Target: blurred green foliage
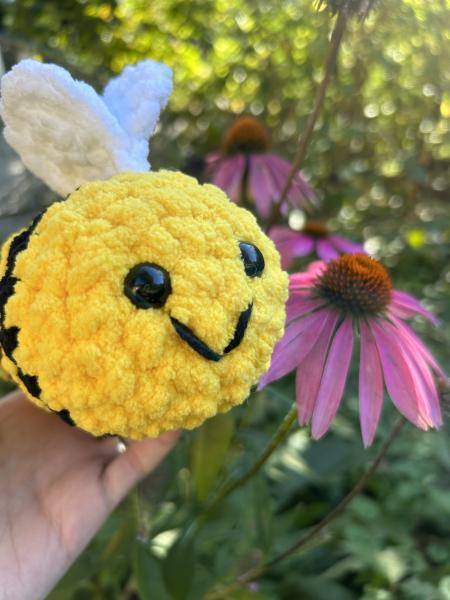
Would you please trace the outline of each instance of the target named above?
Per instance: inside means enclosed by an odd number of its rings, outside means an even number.
[[[435,331],[420,321],[416,325],[449,371],[450,313],[450,0],[381,0],[365,22],[352,19],[303,170],[323,198],[322,216],[346,235],[360,241],[391,268],[395,286],[418,295],[443,321]],[[311,443],[307,431],[296,428],[259,475],[232,495],[198,531],[187,528],[201,511],[205,501],[227,478],[240,473],[260,454],[295,397],[292,377],[278,383],[224,417],[186,435],[164,466],[139,487],[140,511],[133,496],[117,510],[48,600],[116,599],[199,600],[217,584],[232,580],[258,562],[283,550],[329,511],[355,482],[377,449],[363,451],[358,430],[356,375],[353,371],[342,408],[330,434],[320,443]],[[263,119],[273,132],[273,147],[287,158],[292,157],[322,71],[332,20],[327,10],[317,11],[313,0],[235,0],[122,0],[114,3],[95,0],[0,0],[0,43],[7,68],[21,57],[33,55],[61,64],[99,88],[125,65],[146,57],[166,61],[175,71],[175,92],[152,144],[152,165],[179,168],[219,146],[224,131],[236,115],[247,111]],[[424,434],[407,426],[363,495],[356,499],[331,530],[305,552],[281,563],[261,580],[234,596],[242,600],[450,600],[450,441],[447,425],[440,432]],[[377,440],[385,438],[395,414],[387,401]],[[442,399],[448,414],[450,398]]]

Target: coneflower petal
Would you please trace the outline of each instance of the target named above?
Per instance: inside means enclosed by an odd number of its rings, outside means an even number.
[[[386,321],[381,325],[373,321],[370,326],[375,338],[381,360],[386,387],[393,402],[397,408],[407,419],[420,428],[426,429],[433,424],[417,396],[417,382],[414,378],[415,374],[411,369],[409,362],[405,358],[399,339],[399,333],[393,325]]]
[[[277,202],[279,201],[285,183],[287,178],[280,170],[276,165],[273,159],[273,155],[269,154],[264,154],[261,158],[261,162],[262,162],[271,182],[271,188],[273,196],[273,200]],[[278,159],[284,162],[286,162],[282,159]]]
[[[278,246],[278,244],[282,245],[286,243],[289,244],[294,241],[297,237],[299,232],[291,229],[289,227],[280,225],[278,226],[276,225],[271,228],[269,232],[269,236]]]
[[[309,264],[307,272],[300,272],[289,275],[289,290],[292,291],[299,289],[311,288],[315,284],[317,279],[320,275],[326,268],[326,263],[322,261],[315,261]]]
[[[216,167],[219,160],[220,161],[223,157],[223,155],[219,152],[212,152],[205,156],[206,169],[207,168],[208,169]]]
[[[360,356],[359,379],[359,393],[360,423],[363,440],[364,445],[366,448],[372,444],[380,418],[383,402],[383,377],[381,364],[375,340],[369,326],[364,321],[360,321]]]
[[[360,244],[355,243],[340,236],[334,234],[330,234],[328,238],[331,243],[342,253],[365,253],[364,247]]]
[[[270,169],[270,171],[279,191],[277,199],[278,200],[285,185],[288,177],[291,171],[291,164],[287,161],[273,154],[265,154],[265,160],[267,165]],[[298,190],[296,190],[298,195],[298,199],[301,203],[302,198]]]
[[[416,376],[416,380],[419,386],[417,392],[420,396],[427,412],[434,427],[440,427],[442,424],[442,416],[440,407],[438,394],[435,381],[431,371],[430,365],[423,353],[426,349],[423,343],[418,339],[416,340],[410,335],[411,331],[407,325],[396,319],[394,323],[398,330],[405,356]]]
[[[337,257],[339,253],[328,240],[323,239],[319,239],[316,244],[317,254],[321,260],[328,261],[333,259]]]
[[[419,355],[408,352],[406,352],[406,358],[410,365],[411,370],[414,375],[414,379],[416,386],[416,392],[421,405],[428,416],[431,426],[438,428],[442,425],[442,416],[440,408],[438,395],[436,386],[430,370],[428,366]]]
[[[254,155],[249,157],[249,193],[253,198],[259,214],[266,218],[270,216],[273,198],[272,189],[272,183],[262,160],[262,155]]]
[[[305,256],[313,251],[314,247],[314,240],[310,237],[306,235],[299,232],[295,240],[292,244],[292,252],[294,256],[299,257]]]
[[[239,200],[241,180],[243,178],[245,166],[245,157],[241,154],[239,154],[234,156],[222,159],[215,169],[212,179],[213,183],[227,193],[227,194],[233,201],[238,202]]]
[[[287,330],[285,334],[275,348],[272,357],[271,365],[269,371],[260,379],[259,388],[260,389],[272,381],[282,377],[294,369],[299,364],[314,345],[326,323],[325,315],[319,312],[308,316],[300,320]]]
[[[300,231],[295,231],[283,226],[276,226],[271,229],[269,235],[281,253],[285,252],[293,256],[303,256],[312,252],[314,245],[314,241],[312,237],[303,233]]]
[[[393,313],[402,318],[411,318],[420,315],[428,320],[436,326],[440,323],[438,320],[431,312],[424,308],[420,302],[408,294],[397,290],[393,290],[392,295],[392,299],[390,307]]]
[[[298,207],[302,207],[309,201],[314,202],[316,199],[316,195],[313,189],[300,172],[297,172],[295,175],[287,195],[288,200]],[[284,159],[274,154],[267,154],[266,158],[271,166],[272,171],[276,174],[277,179],[281,192],[290,174],[292,167],[290,163]]]
[[[310,297],[304,298],[306,297],[292,295],[289,299],[286,308],[286,327],[289,327],[292,322],[304,317],[308,314],[319,309],[325,305],[324,301],[320,299],[313,299]]]
[[[305,425],[310,422],[313,412],[322,377],[324,366],[328,352],[329,343],[334,331],[338,317],[338,313],[328,312],[322,331],[316,342],[299,366],[296,375],[296,394],[298,413],[298,420],[300,425]]]
[[[274,198],[277,202],[281,196],[281,195],[290,172],[290,164],[283,160],[273,155],[266,155],[265,158],[267,168],[270,173],[273,182],[277,192]],[[287,200],[293,205],[297,207],[304,207],[308,203],[308,199],[300,190],[293,181],[287,194]],[[283,204],[284,209],[288,209],[287,205]]]
[[[282,268],[288,268],[294,257],[300,256],[304,256],[312,252],[314,244],[312,238],[303,234],[300,232],[291,230],[287,227],[277,226],[270,229],[269,236],[275,244],[282,258]]]
[[[322,437],[327,431],[336,414],[341,401],[348,373],[353,347],[353,324],[351,318],[346,318],[334,335],[327,358],[318,394],[313,413],[312,422],[312,434],[315,439]]]
[[[443,379],[447,379],[447,377],[441,366],[433,356],[426,346],[418,336],[407,323],[405,323],[399,318],[391,314],[390,317],[392,321],[410,341],[415,347],[415,351],[419,353],[431,368]]]

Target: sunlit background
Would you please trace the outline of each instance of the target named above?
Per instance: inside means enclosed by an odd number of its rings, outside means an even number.
[[[437,330],[419,321],[416,326],[449,371],[450,322],[450,0],[382,0],[366,21],[352,19],[303,170],[319,195],[331,227],[358,242],[389,267],[396,287],[417,295],[442,321]],[[261,119],[271,131],[274,150],[291,160],[321,77],[332,24],[328,10],[317,11],[313,0],[189,0],[125,0],[116,2],[31,0],[0,0],[0,69],[7,70],[20,59],[29,56],[60,64],[98,90],[127,64],[146,57],[163,61],[174,69],[175,90],[150,149],[153,168],[178,168],[194,173],[206,153],[219,149],[224,132],[238,114],[250,113]],[[295,428],[288,441],[249,486],[236,492],[187,548],[177,553],[168,551],[212,489],[230,473],[238,472],[259,454],[293,399],[293,379],[287,379],[208,428],[186,435],[166,466],[141,488],[138,514],[134,497],[117,512],[53,594],[51,600],[100,598],[199,600],[212,585],[283,549],[343,496],[372,454],[363,450],[358,429],[355,377],[331,433],[320,444],[311,442],[307,431]],[[447,424],[439,433],[422,434],[407,426],[369,486],[320,544],[278,566],[272,573],[234,598],[262,600],[450,600],[450,438]],[[0,231],[3,238],[23,225],[55,196],[29,174],[2,140],[0,144]],[[136,549],[136,528],[144,528],[151,551],[143,558]],[[378,438],[382,440],[394,416],[387,406]],[[303,213],[293,213],[290,220],[293,227],[302,225]],[[444,407],[448,418],[450,401]]]

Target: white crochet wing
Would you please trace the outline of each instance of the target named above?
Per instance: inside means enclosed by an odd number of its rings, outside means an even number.
[[[103,95],[105,103],[125,130],[136,139],[142,139],[147,140],[153,133],[159,119],[159,115],[165,107],[172,92],[172,71],[167,65],[151,60],[144,60],[133,66],[126,66],[119,77],[112,79],[105,88]]]
[[[166,103],[171,91],[171,73],[167,66],[154,63],[152,82],[158,80],[155,74],[164,73],[162,90],[139,79],[139,75],[145,77],[149,75],[148,68],[139,66],[126,68],[123,74],[110,82],[105,91],[105,100],[96,94],[93,88],[83,82],[74,80],[67,71],[60,67],[28,59],[22,61],[1,79],[0,114],[5,124],[4,134],[7,141],[20,155],[26,167],[43,180],[54,190],[62,195],[70,193],[85,181],[107,178],[120,171],[147,171],[150,167],[147,159],[149,134],[153,131],[159,116],[159,110]],[[136,116],[120,111],[131,111],[141,116],[136,122]],[[131,81],[127,87],[125,80]]]

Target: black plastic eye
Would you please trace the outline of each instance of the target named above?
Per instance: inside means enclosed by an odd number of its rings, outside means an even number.
[[[163,268],[155,264],[149,263],[143,263],[135,266],[129,271],[124,281],[124,293],[136,307],[144,309],[153,308],[159,308],[164,305],[171,291],[171,282],[169,273]]]
[[[260,250],[254,245],[250,243],[246,242],[240,242],[239,246],[241,251],[241,255],[244,265],[245,273],[250,277],[257,277],[261,276],[265,266],[264,258]]]

